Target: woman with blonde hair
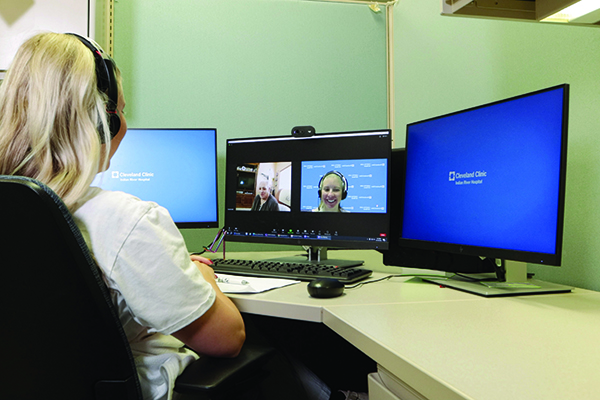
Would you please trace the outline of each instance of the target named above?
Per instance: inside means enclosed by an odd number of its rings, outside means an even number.
[[[45,183],[59,195],[70,210],[103,274],[132,349],[145,399],[171,399],[175,378],[200,354],[225,357],[237,356],[245,339],[245,329],[240,313],[232,302],[217,287],[209,260],[196,256],[190,259],[183,238],[166,210],[154,203],[142,201],[126,193],[106,191],[89,186],[97,173],[106,170],[128,128],[122,111],[125,106],[119,69],[94,41],[72,34],[42,33],[30,38],[20,48],[0,87],[0,174],[28,176]]]
[[[328,172],[321,177],[318,187],[318,194],[320,202],[318,207],[312,211],[323,212],[340,212],[347,213],[348,211],[341,207],[341,201],[347,197],[348,185],[346,178],[339,172],[334,170]]]

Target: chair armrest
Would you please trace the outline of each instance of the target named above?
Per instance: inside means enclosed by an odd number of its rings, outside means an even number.
[[[175,391],[184,394],[194,394],[209,393],[225,390],[231,390],[237,386],[241,385],[253,380],[259,375],[263,373],[262,367],[275,353],[275,349],[268,346],[252,344],[245,344],[237,357],[233,358],[216,358],[203,356],[188,366],[185,370],[177,379],[175,383]]]

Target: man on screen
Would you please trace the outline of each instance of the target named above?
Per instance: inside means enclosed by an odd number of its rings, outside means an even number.
[[[252,206],[251,211],[279,211],[279,205],[276,199],[271,193],[271,185],[268,180],[264,180],[259,182],[258,193],[255,198]]]
[[[342,208],[340,202],[347,197],[347,188],[348,186],[346,178],[339,171],[329,171],[320,179],[318,193],[320,200],[319,208],[312,210],[319,212],[350,212]]]

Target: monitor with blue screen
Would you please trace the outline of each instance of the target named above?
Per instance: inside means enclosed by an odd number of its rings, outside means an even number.
[[[561,258],[566,171],[568,108],[568,84],[550,88],[411,124],[407,126],[405,178],[401,242],[404,246],[498,259],[560,266]]]
[[[207,228],[218,227],[216,129],[138,129],[130,128],[112,159],[108,170],[98,175],[93,184],[107,190],[115,190],[127,192],[147,201],[153,201],[166,208],[179,228]]]

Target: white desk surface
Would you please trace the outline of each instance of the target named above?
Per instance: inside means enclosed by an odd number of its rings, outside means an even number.
[[[579,289],[570,293],[489,299],[407,278],[393,278],[389,281],[367,285],[356,289],[347,289],[342,297],[331,299],[313,299],[308,296],[305,283],[260,294],[231,296],[241,311],[245,312],[324,323],[397,377],[430,399],[530,400],[535,399],[600,399],[600,293]],[[366,264],[365,268],[378,269],[375,261],[372,265]],[[374,278],[387,275],[376,271]]]
[[[407,302],[445,301],[473,299],[473,296],[459,291],[449,290],[442,291],[435,285],[421,282],[405,287],[401,283],[412,278],[393,278],[389,281],[368,284],[355,289],[346,289],[342,296],[329,299],[317,299],[309,296],[305,282],[267,292],[255,294],[233,294],[229,295],[242,312],[315,322],[323,322],[322,313],[324,307],[339,305],[380,304]],[[387,272],[375,272],[369,280],[383,277],[392,273],[397,274],[401,273],[403,269],[392,267],[386,267],[381,264],[381,254],[374,251],[351,251],[348,258],[365,259],[365,264],[361,267],[378,271],[389,271]],[[261,259],[256,253],[240,253],[230,253],[227,258],[254,259]],[[297,253],[281,252],[268,253],[268,257],[288,256]]]
[[[600,344],[598,340],[600,329],[600,293],[577,291],[572,293],[508,298],[395,304],[385,304],[374,307],[362,305],[327,307],[324,312],[324,323],[389,371],[430,399],[530,400],[535,399],[600,399]]]

